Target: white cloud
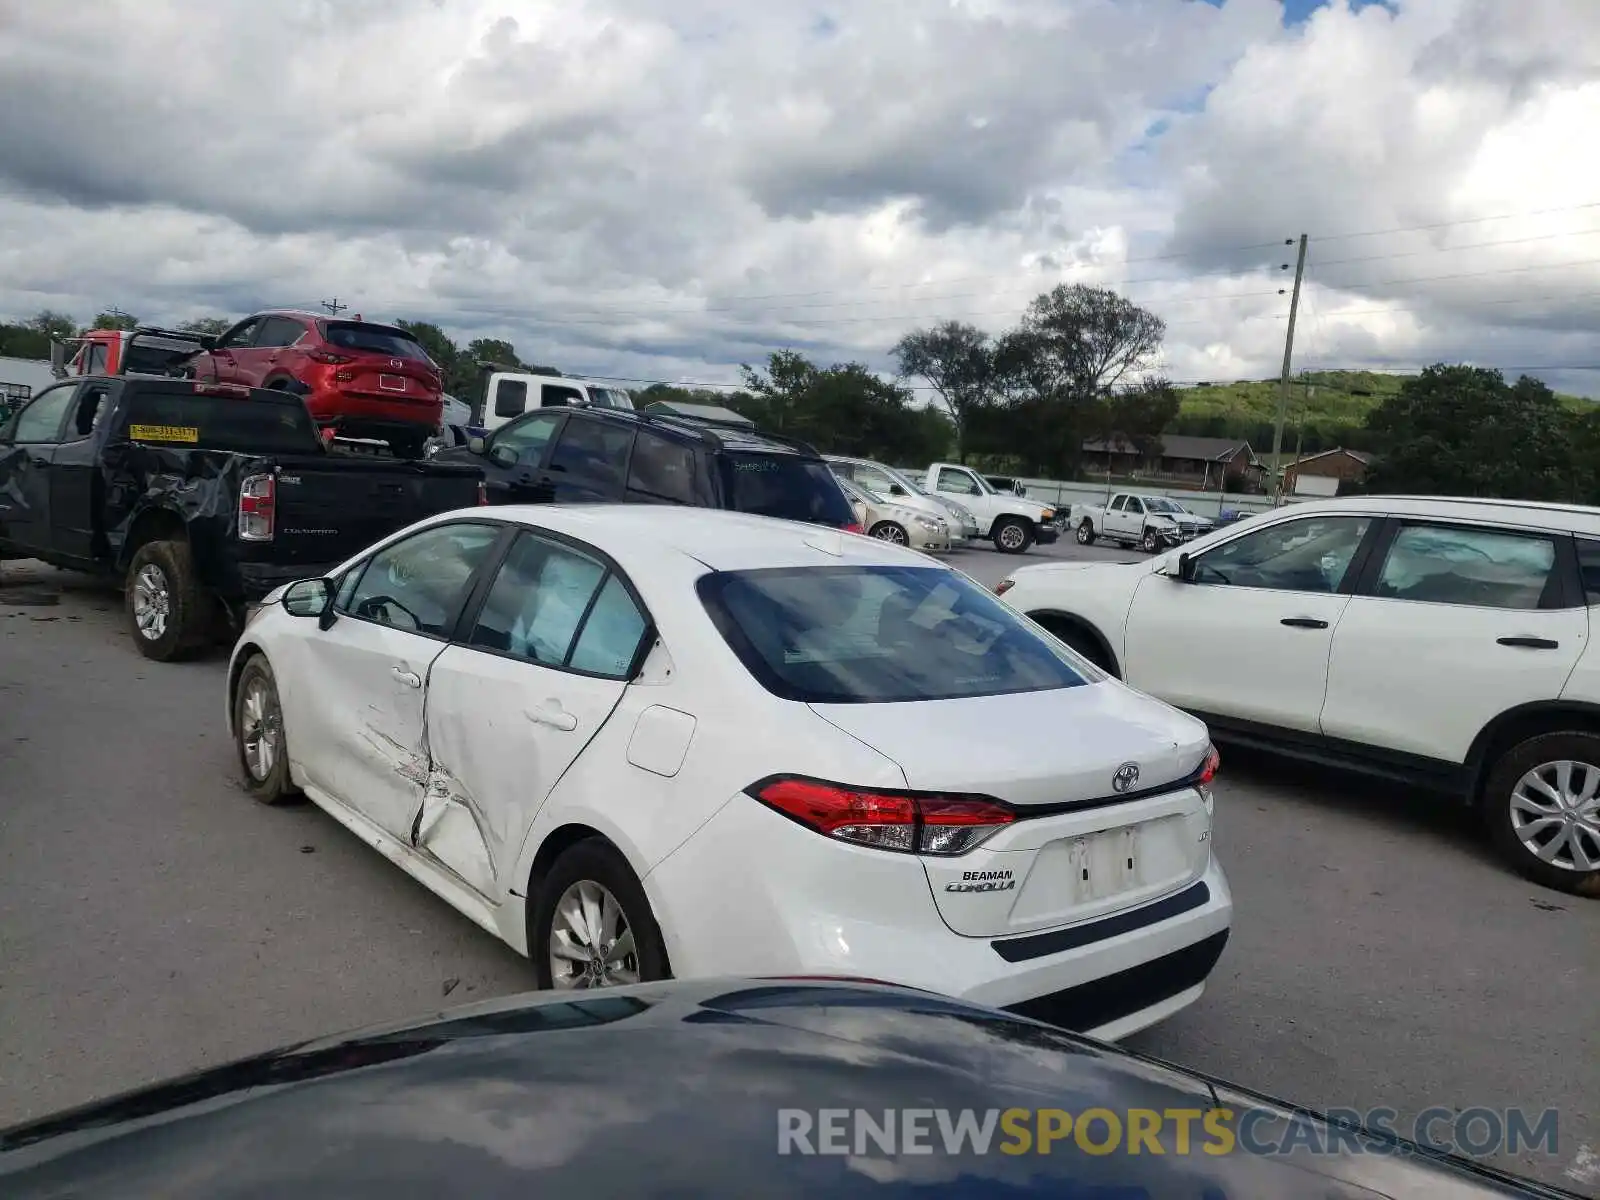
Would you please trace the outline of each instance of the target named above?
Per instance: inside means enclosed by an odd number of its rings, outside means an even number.
[[[341,297],[369,316],[436,319],[460,335],[508,336],[525,356],[572,370],[641,378],[734,379],[733,364],[784,346],[886,366],[886,349],[911,325],[954,315],[998,330],[1035,294],[1061,278],[1114,283],[1168,319],[1167,365],[1177,378],[1266,377],[1281,357],[1285,237],[1313,234],[1301,363],[1406,366],[1445,357],[1516,366],[1586,362],[1600,280],[1599,210],[1600,172],[1585,139],[1600,117],[1600,6],[1585,0],[1412,0],[1350,12],[1342,1],[1287,29],[1275,0],[977,0],[735,4],[730,0],[278,0],[103,0],[96,17],[21,0],[0,3],[0,314],[62,307],[84,317],[112,304],[160,320]],[[1600,372],[1549,376],[1573,390],[1600,390]]]

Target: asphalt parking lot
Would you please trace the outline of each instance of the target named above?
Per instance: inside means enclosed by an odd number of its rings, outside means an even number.
[[[125,634],[118,595],[30,563],[0,566],[12,600],[61,589],[58,604],[0,605],[0,1125],[281,1043],[529,988],[532,969],[312,808],[268,811],[238,790],[223,711],[224,657],[166,667],[140,658]],[[1131,1042],[1130,1047],[1319,1108],[1395,1108],[1404,1120],[1429,1107],[1560,1110],[1558,1155],[1499,1159],[1500,1166],[1600,1197],[1600,1004],[1600,903],[1545,892],[1508,874],[1475,839],[1466,821],[1421,798],[1322,772],[1224,753],[1216,837],[1237,901],[1235,935],[1201,1003]],[[958,566],[989,584],[1018,562],[981,548],[956,555]],[[1137,553],[1063,544],[1028,555],[1133,560]]]

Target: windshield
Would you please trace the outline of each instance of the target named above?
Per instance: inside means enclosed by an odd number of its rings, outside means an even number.
[[[1157,513],[1184,513],[1187,511],[1182,506],[1170,500],[1160,497],[1146,497],[1145,502],[1148,510]]]
[[[727,451],[717,457],[729,508],[746,513],[839,527],[854,525],[857,518],[827,463],[795,455],[754,451]]]
[[[725,640],[762,685],[782,698],[809,703],[883,703],[977,697],[1075,687],[1090,680],[1070,663],[1064,650],[963,574],[937,567],[866,566],[808,567],[713,573],[701,578],[696,590]]]

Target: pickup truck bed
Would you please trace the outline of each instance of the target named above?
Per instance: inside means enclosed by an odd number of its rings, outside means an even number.
[[[389,533],[429,514],[479,503],[482,473],[471,466],[333,454],[324,448],[300,399],[292,394],[168,379],[89,377],[47,388],[0,430],[0,558],[32,558],[125,581],[135,643],[149,658],[174,659],[211,641],[219,613],[236,617],[244,604],[283,582],[319,575]]]

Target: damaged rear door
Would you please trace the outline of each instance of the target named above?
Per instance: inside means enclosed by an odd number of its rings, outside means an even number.
[[[516,538],[480,604],[466,614],[461,637],[434,661],[428,687],[427,738],[432,762],[421,815],[416,828],[416,846],[494,904],[518,883],[505,876],[544,800],[616,708],[635,669],[649,623],[630,585],[610,561],[596,550],[525,531]]]
[[[463,521],[431,526],[384,548],[342,580],[334,605],[335,619],[326,629],[307,621],[304,648],[311,660],[303,674],[307,694],[293,699],[310,718],[290,731],[291,744],[308,780],[401,840],[411,844],[428,777],[425,707],[430,669],[446,647],[479,572],[488,563],[502,528],[496,524]]]

